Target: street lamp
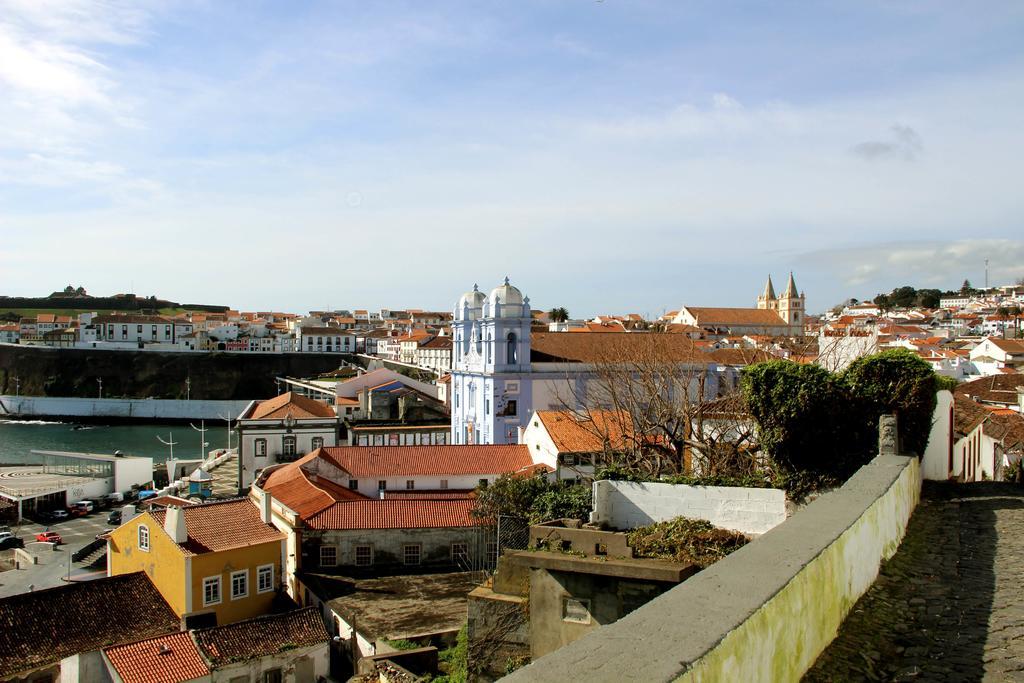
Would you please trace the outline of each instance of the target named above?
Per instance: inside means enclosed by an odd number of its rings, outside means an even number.
[[[228,416],[218,415],[219,418],[227,422],[227,436],[228,450],[230,451],[232,447],[231,445],[232,433],[231,423],[232,421],[230,414]]]
[[[198,428],[193,425],[190,422],[190,426],[201,434],[200,451],[200,459],[205,459],[204,447],[208,445],[205,439],[205,433],[207,430],[205,427],[205,420],[201,420],[201,427]]]

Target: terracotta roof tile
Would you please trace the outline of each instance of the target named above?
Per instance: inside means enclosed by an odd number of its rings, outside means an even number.
[[[325,479],[312,476],[305,472],[302,466],[320,457],[320,449],[298,460],[273,470],[262,484],[263,490],[268,492],[277,500],[304,518],[311,516],[329,507],[338,501],[364,499],[366,498],[357,492],[348,490]]]
[[[196,643],[215,668],[238,661],[243,661],[275,654],[287,650],[306,647],[328,642],[329,637],[318,609],[313,606],[282,614],[263,616],[218,627],[194,631]]]
[[[200,554],[256,545],[284,540],[285,536],[273,526],[265,523],[260,518],[260,513],[256,506],[246,499],[187,506],[183,507],[188,538],[187,542],[181,546],[187,553]],[[166,515],[166,509],[148,513],[162,526]]]
[[[176,683],[180,681],[189,681],[209,675],[210,671],[189,632],[168,635],[119,646],[106,648],[104,652],[124,683]]]
[[[50,589],[20,594],[0,599],[0,678],[4,679],[19,672],[48,665],[75,654],[95,651],[105,646],[177,631],[180,620],[144,573],[139,572],[85,582],[76,582]]]
[[[396,529],[467,527],[477,525],[470,513],[474,503],[471,499],[428,500],[401,498],[337,503],[306,520],[307,528],[318,530]]]
[[[790,326],[775,311],[767,309],[734,308],[696,307],[684,307],[685,310],[695,317],[699,326],[734,326],[783,327]]]
[[[624,411],[592,410],[585,414],[579,415],[570,411],[538,411],[537,414],[560,453],[596,453],[604,451],[606,442],[612,449],[624,447],[635,433],[631,417]]]
[[[259,401],[247,419],[281,419],[290,415],[295,419],[316,418],[331,418],[336,417],[333,409],[326,404],[293,392],[287,392],[272,399]]]
[[[634,333],[630,334],[614,333],[569,334],[562,332],[536,332],[531,335],[531,361],[537,363],[591,363],[614,362],[626,359],[640,360],[653,359],[677,362],[708,362],[708,358],[687,336],[678,334]]]
[[[323,447],[323,456],[356,478],[413,475],[472,475],[497,474],[516,471],[533,463],[526,445],[426,445],[422,446],[383,446]]]

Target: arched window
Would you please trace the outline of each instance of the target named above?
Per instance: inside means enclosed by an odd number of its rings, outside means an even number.
[[[481,332],[478,327],[479,326],[474,326],[474,336],[475,340],[476,352],[478,355],[482,355],[483,340]]]
[[[486,351],[486,363],[489,364],[491,363],[492,349],[493,344],[492,333],[488,332],[487,338]]]
[[[517,364],[517,338],[514,332],[510,332],[507,336],[507,364]]]

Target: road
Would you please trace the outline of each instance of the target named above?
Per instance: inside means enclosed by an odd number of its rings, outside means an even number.
[[[887,680],[904,681],[1024,681],[1024,488],[1004,483],[941,484],[926,482],[921,502],[909,524],[907,534],[897,553],[883,568],[877,581],[853,608],[839,634],[805,677],[805,681]]]

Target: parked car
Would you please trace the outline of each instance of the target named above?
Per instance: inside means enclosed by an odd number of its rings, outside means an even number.
[[[15,536],[11,533],[0,533],[0,550],[5,550],[13,548],[21,548],[25,546],[23,540]]]
[[[95,510],[95,506],[93,502],[89,500],[82,500],[76,502],[71,505],[72,509],[78,510],[82,512],[82,514],[89,514]]]
[[[93,504],[94,510],[101,511],[109,509],[111,505],[105,496],[100,497],[87,499]]]
[[[51,531],[46,531],[35,534],[36,541],[53,543],[57,545],[63,544],[63,541],[61,537],[57,532]]]
[[[122,510],[113,510],[108,514],[107,521],[107,525],[120,525],[122,522]]]
[[[39,513],[39,517],[42,521],[53,522],[65,520],[70,517],[70,513],[64,509],[54,509],[56,510],[43,511]]]

